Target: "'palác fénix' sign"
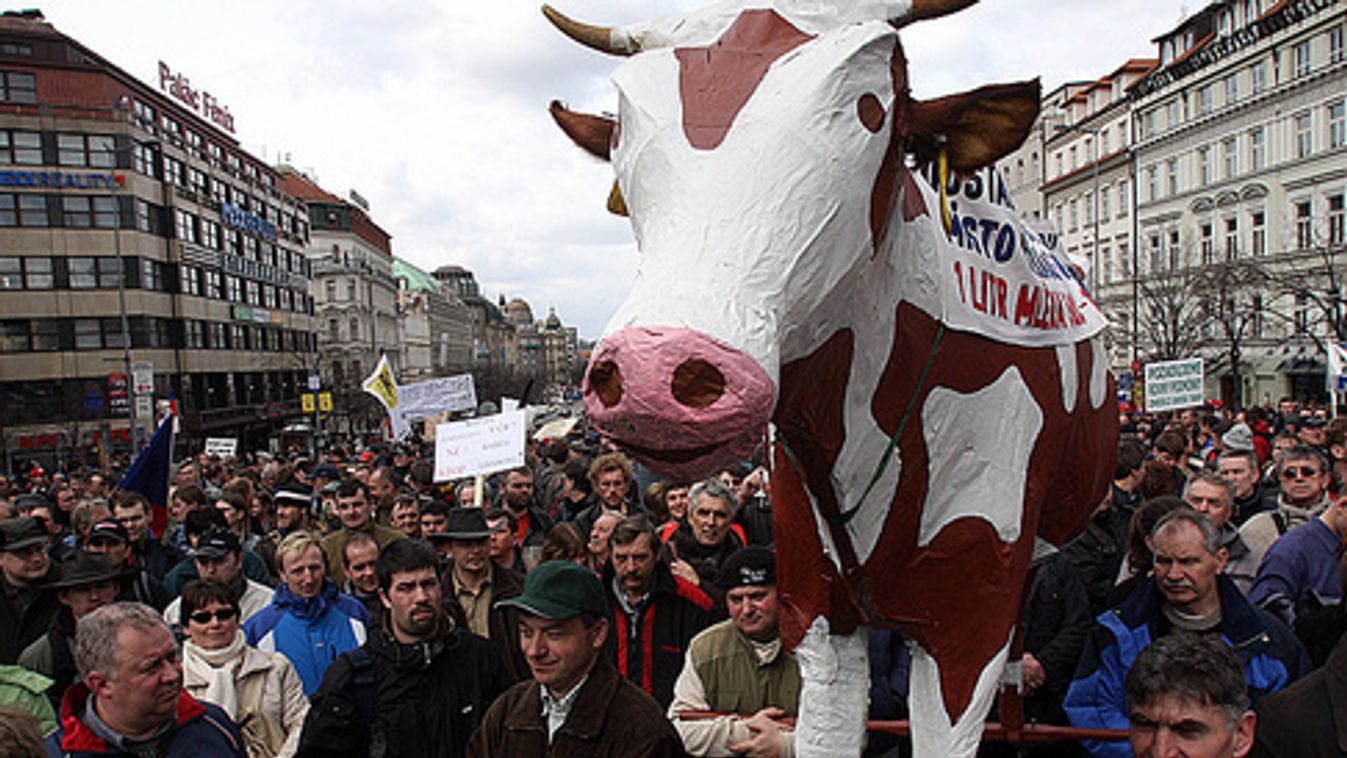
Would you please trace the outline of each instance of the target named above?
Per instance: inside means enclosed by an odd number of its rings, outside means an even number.
[[[160,61],[158,65],[160,88],[191,108],[196,113],[231,133],[235,132],[234,119],[227,106],[222,105],[209,93],[193,88],[188,77],[180,73],[174,73],[166,63]]]
[[[126,182],[125,175],[110,173],[80,173],[56,171],[7,171],[0,171],[0,187],[11,187],[95,189],[124,189]]]

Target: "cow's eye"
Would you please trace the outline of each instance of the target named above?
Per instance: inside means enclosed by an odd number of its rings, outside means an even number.
[[[885,109],[877,96],[871,93],[866,93],[859,98],[857,104],[857,111],[860,122],[872,133],[878,133],[882,127],[885,117]]]

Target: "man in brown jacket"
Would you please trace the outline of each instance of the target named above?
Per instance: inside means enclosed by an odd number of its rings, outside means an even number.
[[[601,653],[608,631],[604,591],[594,573],[568,560],[542,563],[528,575],[522,595],[502,602],[521,611],[520,643],[532,672],[532,679],[516,684],[495,701],[467,746],[471,758],[551,756],[588,758],[642,756],[657,758],[685,755],[679,738],[653,698],[620,676]]]

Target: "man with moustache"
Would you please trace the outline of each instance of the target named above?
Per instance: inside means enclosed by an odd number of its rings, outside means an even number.
[[[379,599],[385,609],[381,623],[362,647],[342,654],[327,671],[312,701],[297,756],[351,757],[382,756],[452,758],[464,755],[466,743],[496,696],[509,687],[502,660],[494,645],[456,625],[444,609],[436,554],[428,545],[416,540],[401,540],[386,547],[376,561]]]
[[[156,610],[139,603],[113,603],[82,617],[76,627],[74,654],[79,678],[64,697],[58,728],[45,738],[48,756],[158,756],[165,758],[245,758],[245,742],[238,728],[218,706],[196,700],[182,689],[183,675],[176,641]]]
[[[1073,727],[1127,729],[1130,722],[1123,681],[1139,653],[1152,642],[1178,630],[1218,638],[1233,648],[1243,664],[1250,696],[1255,704],[1261,696],[1280,690],[1310,670],[1310,663],[1301,643],[1281,621],[1249,603],[1228,576],[1221,573],[1229,556],[1220,543],[1220,533],[1207,517],[1186,507],[1165,514],[1149,535],[1154,548],[1153,576],[1145,580],[1124,602],[1097,617],[1063,706]],[[1125,743],[1085,740],[1084,744],[1095,756],[1128,756],[1130,751]]]

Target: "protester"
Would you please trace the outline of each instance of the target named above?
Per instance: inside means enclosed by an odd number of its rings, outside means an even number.
[[[535,499],[534,476],[532,470],[525,465],[506,472],[500,506],[511,514],[516,524],[515,533],[517,544],[524,547],[540,546],[552,523],[546,514],[538,507]]]
[[[77,677],[73,651],[75,632],[78,620],[114,600],[118,592],[121,571],[104,557],[86,553],[78,553],[66,561],[56,564],[43,588],[55,593],[61,607],[53,616],[50,630],[24,649],[18,660],[19,665],[49,677],[53,683],[48,693],[54,708],[59,707],[61,696]]]
[[[323,551],[316,535],[299,531],[288,536],[276,549],[282,582],[275,591],[273,602],[247,621],[244,626],[248,644],[264,651],[283,653],[294,666],[304,685],[305,694],[310,695],[316,690],[325,671],[339,654],[365,643],[368,612],[360,602],[338,591],[336,585],[328,581]]]
[[[225,529],[218,529],[207,533],[197,540],[193,559],[197,577],[218,582],[229,588],[241,613],[240,624],[247,621],[272,602],[273,590],[244,576],[242,572],[243,562],[243,551],[237,535]],[[179,624],[181,597],[177,597],[164,610],[163,619],[172,626]]]
[[[526,574],[528,567],[516,533],[517,525],[513,514],[503,508],[490,508],[485,513],[486,525],[492,532],[489,538],[489,553],[492,560],[521,578]],[[530,550],[536,564],[536,556],[541,550],[543,540],[535,546],[531,546]]]
[[[160,583],[166,574],[181,558],[150,532],[150,511],[149,504],[145,497],[137,492],[123,491],[117,497],[113,506],[113,518],[125,528],[132,554],[130,564],[143,570]]]
[[[194,553],[204,536],[215,531],[230,531],[223,515],[214,508],[202,508],[188,512],[184,524],[184,532],[188,545],[188,557],[179,562],[167,575],[164,582],[165,590],[175,596],[181,591],[181,587],[188,581],[201,578]],[[269,588],[272,581],[271,573],[263,559],[243,546],[242,540],[234,533],[234,541],[240,545],[242,560],[241,572],[248,580]]]
[[[236,724],[216,705],[198,701],[182,689],[183,676],[176,641],[156,611],[142,604],[121,602],[102,607],[80,620],[76,632],[75,655],[79,680],[64,696],[58,728],[46,737],[48,756],[134,755],[167,758],[245,758],[244,740]]]
[[[345,580],[340,590],[363,603],[372,621],[378,619],[383,608],[378,595],[378,582],[375,567],[379,552],[377,544],[371,536],[360,531],[351,535],[344,548],[345,565],[343,569]]]
[[[1217,469],[1220,476],[1234,484],[1235,488],[1234,498],[1235,512],[1232,520],[1237,527],[1243,524],[1256,513],[1275,508],[1275,502],[1269,503],[1259,476],[1259,468],[1256,454],[1251,450],[1231,450],[1221,454],[1217,462]]]
[[[444,568],[445,593],[457,607],[468,630],[495,643],[503,658],[510,684],[527,677],[527,664],[517,645],[518,616],[516,612],[503,602],[522,593],[522,583],[516,574],[490,560],[489,545],[492,529],[488,527],[483,509],[457,508],[450,512],[446,533],[434,536],[435,542],[448,541],[450,557]]]
[[[108,518],[93,525],[84,547],[86,551],[104,556],[121,571],[122,583],[117,600],[142,603],[161,610],[170,602],[171,596],[159,581],[140,565],[133,554],[128,532],[120,522]]]
[[[396,497],[392,506],[389,525],[401,531],[408,537],[415,539],[421,537],[420,519],[421,515],[420,503],[415,495],[403,494]]]
[[[1280,692],[1262,699],[1255,708],[1257,719],[1255,742],[1251,755],[1257,757],[1298,758],[1302,756],[1332,756],[1347,753],[1343,735],[1347,733],[1347,711],[1342,706],[1347,696],[1347,636],[1342,636],[1334,647],[1325,665]]]
[[[494,701],[468,746],[468,755],[477,758],[513,758],[517,756],[642,756],[653,758],[685,755],[678,736],[651,696],[618,675],[601,651],[609,630],[601,581],[590,571],[569,561],[553,561],[541,564],[527,576],[523,594],[505,602],[521,611],[519,641],[531,669],[532,679],[519,682]]]
[[[1219,533],[1220,543],[1228,554],[1224,572],[1244,594],[1248,595],[1258,569],[1257,560],[1233,524],[1235,484],[1215,474],[1203,472],[1194,475],[1185,485],[1184,500],[1190,507],[1206,516]]]
[[[607,453],[596,458],[590,466],[588,477],[598,500],[574,518],[582,532],[588,533],[599,516],[605,512],[613,512],[620,517],[639,512],[649,517],[642,506],[633,504],[630,499],[633,476],[632,464],[626,456],[620,453]]]
[[[1289,530],[1270,546],[1259,567],[1249,595],[1252,602],[1275,613],[1288,624],[1294,625],[1299,606],[1309,601],[1315,607],[1339,603],[1344,595],[1339,575],[1339,560],[1347,534],[1347,499],[1339,499],[1305,522]]]
[[[0,664],[15,664],[22,650],[48,631],[52,618],[60,606],[53,592],[41,588],[50,570],[50,561],[47,551],[49,536],[39,521],[31,517],[20,517],[0,521]]]
[[[668,542],[675,558],[670,567],[675,575],[702,589],[718,604],[723,604],[723,593],[714,580],[725,560],[745,545],[741,530],[735,529],[734,519],[738,506],[735,494],[715,478],[694,484],[690,492],[691,503],[686,524],[681,526],[669,537]]]
[[[455,624],[444,611],[436,554],[421,541],[405,540],[393,543],[380,554],[376,569],[380,599],[386,611],[363,647],[343,653],[326,672],[304,727],[299,755],[328,758],[382,756],[451,758],[464,755],[466,743],[492,702],[509,684],[500,655],[494,646]]]
[[[237,724],[243,734],[248,758],[274,758],[294,755],[309,704],[297,673],[284,655],[260,651],[248,646],[240,625],[240,609],[231,587],[216,581],[205,579],[194,581],[185,586],[181,598],[181,625],[188,637],[183,645],[183,680],[186,691],[199,700],[216,704]]]
[[[1129,715],[1129,742],[1133,755],[1160,758],[1164,756],[1181,755],[1190,758],[1241,758],[1248,754],[1253,742],[1256,717],[1250,709],[1243,665],[1233,650],[1217,637],[1178,632],[1153,643],[1139,654],[1124,683]]]
[[[374,504],[365,485],[354,478],[341,482],[336,494],[337,514],[341,521],[341,528],[324,538],[322,545],[330,573],[329,577],[333,584],[340,584],[344,579],[343,571],[345,559],[343,553],[346,542],[354,532],[369,533],[381,550],[396,540],[407,538],[401,531],[375,522],[373,515]]]
[[[1330,480],[1325,456],[1318,449],[1303,445],[1296,445],[1285,449],[1277,459],[1275,473],[1281,487],[1276,509],[1253,514],[1240,528],[1241,536],[1259,563],[1276,539],[1291,529],[1306,522],[1325,508],[1328,502],[1327,490]]]
[[[46,754],[43,746],[42,729],[38,719],[26,710],[0,705],[0,756],[7,758],[44,758]],[[55,728],[53,718],[51,728]]]
[[[1309,663],[1302,645],[1280,620],[1251,605],[1222,571],[1227,556],[1216,530],[1205,516],[1184,507],[1162,517],[1149,535],[1154,551],[1154,576],[1145,580],[1121,605],[1098,616],[1063,705],[1073,726],[1088,728],[1127,728],[1128,718],[1121,685],[1138,652],[1154,641],[1176,630],[1210,634],[1217,633],[1233,647],[1245,665],[1250,692],[1255,699],[1281,689],[1308,671]],[[1098,756],[1125,755],[1125,749],[1120,744],[1088,740],[1084,744]]]
[[[662,708],[667,708],[672,700],[674,681],[682,664],[683,654],[693,636],[712,624],[712,601],[704,592],[672,574],[660,551],[660,544],[653,526],[643,515],[621,519],[610,537],[611,559],[601,573],[608,602],[609,633],[605,645],[605,655],[616,664],[619,672],[652,695]]]
[[[779,631],[780,600],[776,590],[775,555],[765,547],[746,547],[732,554],[723,564],[715,580],[725,593],[730,618],[705,629],[690,641],[682,669],[674,685],[674,698],[668,712],[690,756],[723,756],[744,753],[765,756],[794,754],[794,732],[780,719],[797,714],[801,682],[798,664],[783,648]],[[737,715],[721,715],[710,719],[683,719],[678,716],[683,711],[715,711],[724,714],[753,714],[748,719]]]

